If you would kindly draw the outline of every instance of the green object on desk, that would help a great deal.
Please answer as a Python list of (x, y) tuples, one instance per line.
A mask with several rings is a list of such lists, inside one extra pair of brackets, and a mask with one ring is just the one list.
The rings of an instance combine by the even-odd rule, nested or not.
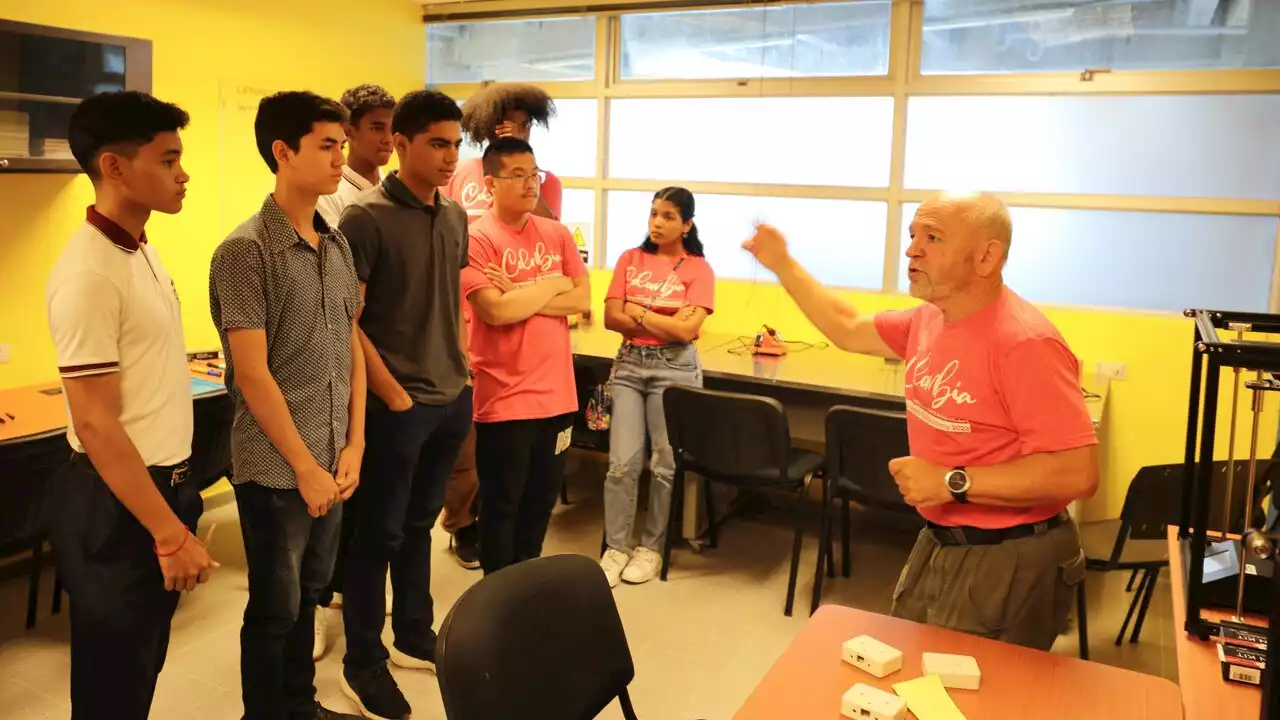
[(224, 384), (201, 379), (202, 378), (190, 377), (190, 392), (192, 396), (197, 396), (225, 390)]

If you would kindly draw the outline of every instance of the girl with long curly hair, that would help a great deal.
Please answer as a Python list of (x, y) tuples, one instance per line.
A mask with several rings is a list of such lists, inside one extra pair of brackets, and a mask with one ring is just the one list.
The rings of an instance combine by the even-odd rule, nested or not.
[[(502, 137), (516, 137), (528, 143), (534, 124), (549, 128), (549, 121), (555, 114), (554, 102), (547, 93), (537, 86), (521, 83), (496, 83), (483, 88), (466, 100), (463, 107), (462, 129), (471, 143), (479, 147)], [(448, 185), (442, 190), (446, 196), (462, 205), (473, 222), (492, 206), (492, 200), (485, 188), (484, 175), (480, 157), (461, 162)], [(541, 169), (540, 200), (533, 214), (558, 220), (561, 212), (562, 184), (554, 174)]]

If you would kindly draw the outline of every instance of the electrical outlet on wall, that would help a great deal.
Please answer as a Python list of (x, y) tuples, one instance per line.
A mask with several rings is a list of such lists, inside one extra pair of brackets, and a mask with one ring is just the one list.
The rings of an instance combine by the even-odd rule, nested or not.
[(0, 344), (0, 364), (4, 364), (10, 362), (10, 346), (7, 344)]
[(1115, 380), (1124, 380), (1126, 375), (1126, 367), (1124, 363), (1101, 361), (1097, 363), (1096, 370), (1098, 376)]

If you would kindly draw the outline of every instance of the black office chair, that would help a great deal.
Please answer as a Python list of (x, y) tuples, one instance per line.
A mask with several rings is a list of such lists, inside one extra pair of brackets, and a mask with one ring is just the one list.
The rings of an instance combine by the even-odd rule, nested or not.
[[(661, 579), (666, 582), (672, 549), (683, 512), (685, 473), (691, 470), (708, 480), (741, 488), (785, 494), (795, 498), (794, 539), (789, 581), (784, 612), (788, 616), (792, 614), (802, 544), (804, 499), (810, 481), (823, 464), (821, 454), (791, 446), (788, 421), (781, 404), (773, 398), (674, 385), (663, 392), (663, 399), (668, 438), (673, 450), (675, 469), (669, 526), (664, 549)], [(707, 506), (709, 547), (717, 546), (718, 523), (712, 508)]]
[[(58, 433), (47, 437), (0, 445), (0, 558), (26, 551), (31, 551), (26, 629), (30, 629), (36, 626), (36, 607), (39, 595), (40, 576), (45, 563), (44, 546), (48, 539), (45, 527), (46, 495), (54, 474), (70, 458), (70, 448), (63, 433)], [(58, 612), (60, 591), (55, 587), (54, 612)]]
[(832, 499), (839, 500), (841, 504), (842, 551), (842, 574), (846, 579), (851, 575), (850, 502), (861, 506), (920, 518), (918, 512), (905, 502), (888, 468), (889, 460), (909, 455), (905, 412), (835, 405), (826, 416), (826, 462), (823, 487), (823, 510), (819, 551), (814, 581), (811, 615), (820, 604), (824, 555), (829, 546), (832, 527), (830, 516)]
[(194, 415), (194, 429), (190, 462), (191, 479), (201, 491), (223, 478), (231, 476), (231, 432), (234, 415), (234, 403), (228, 394), (196, 398), (193, 405)]
[[(1129, 486), (1119, 519), (1082, 523), (1080, 527), (1081, 542), (1086, 558), (1086, 569), (1101, 572), (1132, 571), (1126, 591), (1132, 589), (1134, 577), (1140, 578), (1125, 618), (1113, 644), (1120, 645), (1131, 621), (1133, 625), (1129, 643), (1138, 641), (1160, 571), (1168, 565), (1167, 526), (1178, 524), (1184, 465), (1179, 463), (1143, 467), (1136, 473)], [(1214, 462), (1210, 509), (1210, 530), (1220, 529), (1224, 509), (1228, 462)], [(1232, 526), (1242, 525), (1248, 476), (1248, 461), (1236, 461), (1233, 483)], [(1082, 582), (1076, 591), (1083, 658), (1087, 658), (1087, 611)], [(1259, 475), (1269, 474), (1271, 464), (1269, 460), (1259, 460)], [(1255, 489), (1255, 505), (1264, 492), (1260, 483)]]
[(595, 561), (577, 554), (541, 557), (505, 568), (485, 577), (465, 592), (448, 614), (441, 629), (436, 654), (438, 680), (448, 720), (486, 720), (521, 717), (587, 720), (594, 718), (617, 697), (627, 720), (637, 720), (626, 688), (636, 674), (624, 630), (610, 587)]

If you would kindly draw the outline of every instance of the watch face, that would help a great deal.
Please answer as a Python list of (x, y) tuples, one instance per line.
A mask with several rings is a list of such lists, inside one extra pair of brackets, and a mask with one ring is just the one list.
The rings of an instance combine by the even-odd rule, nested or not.
[(969, 478), (964, 470), (957, 469), (949, 472), (946, 477), (947, 484), (950, 491), (958, 493), (967, 491), (969, 484)]

